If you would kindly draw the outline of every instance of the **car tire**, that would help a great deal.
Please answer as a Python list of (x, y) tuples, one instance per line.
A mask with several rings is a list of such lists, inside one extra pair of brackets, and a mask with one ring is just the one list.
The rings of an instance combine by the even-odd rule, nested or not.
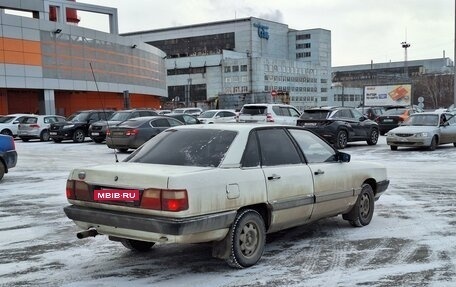
[(456, 147), (456, 143), (453, 143), (454, 147)]
[(152, 242), (141, 241), (129, 239), (122, 239), (120, 242), (127, 248), (133, 251), (138, 252), (146, 252), (150, 250), (154, 245), (156, 243)]
[(44, 142), (45, 141), (49, 141), (50, 139), (50, 134), (48, 130), (43, 130), (40, 135), (40, 141)]
[(352, 226), (356, 227), (360, 227), (368, 225), (371, 221), (374, 211), (374, 201), (375, 203), (374, 195), (372, 187), (368, 184), (362, 184), (361, 191), (359, 195), (355, 204), (349, 213), (343, 215), (343, 218), (349, 221)]
[(1, 131), (0, 134), (11, 136), (13, 137), (13, 135), (12, 131), (8, 129), (5, 129)]
[(51, 139), (56, 143), (60, 143), (63, 141), (60, 139)]
[(392, 151), (396, 151), (398, 148), (398, 146), (391, 145), (390, 148)]
[(30, 140), (28, 138), (24, 138), (20, 137), (20, 138), (23, 142), (27, 142)]
[(129, 148), (117, 148), (117, 151), (121, 153), (127, 153), (128, 149)]
[(96, 143), (103, 143), (104, 140), (102, 139), (91, 139)]
[(4, 176), (6, 169), (4, 164), (2, 164), (4, 163), (0, 161), (0, 180), (2, 180)]
[(231, 227), (228, 235), (230, 239), (230, 254), (226, 261), (229, 266), (236, 268), (244, 268), (256, 264), (263, 254), (266, 240), (266, 234), (264, 221), (262, 216), (256, 211), (252, 209), (246, 209), (239, 213)]
[(78, 143), (83, 143), (85, 139), (85, 135), (83, 131), (84, 130), (79, 129), (75, 130), (75, 131), (73, 135), (73, 142)]
[(336, 137), (335, 147), (338, 149), (343, 149), (347, 146), (348, 138), (348, 133), (344, 130), (339, 130)]
[(436, 141), (438, 141), (436, 136), (434, 136), (431, 141), (431, 143), (428, 149), (431, 151), (434, 151), (436, 149), (438, 142)]
[(367, 140), (367, 144), (370, 145), (376, 145), (378, 141), (379, 135), (379, 133), (377, 129), (375, 128), (370, 131), (369, 136)]

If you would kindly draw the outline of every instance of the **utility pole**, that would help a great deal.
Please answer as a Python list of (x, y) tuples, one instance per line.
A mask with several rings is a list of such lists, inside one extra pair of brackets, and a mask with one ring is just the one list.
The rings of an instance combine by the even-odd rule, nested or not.
[(401, 43), (402, 47), (402, 49), (403, 47), (405, 51), (404, 62), (404, 73), (407, 80), (409, 78), (408, 71), (407, 54), (407, 50), (410, 46), (410, 44), (405, 41)]

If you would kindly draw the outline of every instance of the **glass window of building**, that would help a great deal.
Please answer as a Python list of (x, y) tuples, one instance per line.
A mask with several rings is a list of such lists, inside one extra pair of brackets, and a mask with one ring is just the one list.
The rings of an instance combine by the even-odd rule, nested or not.
[(225, 66), (224, 70), (226, 74), (227, 73), (230, 73), (231, 71), (231, 66)]
[[(247, 70), (247, 65), (241, 65), (241, 70), (242, 72), (246, 72)], [(269, 68), (269, 65), (267, 65), (268, 67), (266, 70), (266, 72)]]
[(232, 72), (239, 72), (239, 66), (237, 65), (233, 66), (232, 67)]

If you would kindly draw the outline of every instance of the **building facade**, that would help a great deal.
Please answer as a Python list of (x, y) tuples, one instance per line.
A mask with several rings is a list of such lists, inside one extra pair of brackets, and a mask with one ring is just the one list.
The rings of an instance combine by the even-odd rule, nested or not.
[(144, 42), (163, 50), (167, 55), (166, 61), (168, 98), (167, 104), (173, 106), (201, 106), (218, 100), (220, 107), (238, 109), (245, 103), (272, 101), (286, 101), (301, 109), (312, 106), (323, 105), (327, 103), (331, 85), (331, 32), (323, 29), (293, 30), (284, 24), (257, 18), (251, 17), (233, 20), (121, 34), (127, 37), (138, 37)]
[[(356, 65), (333, 67), (332, 78), (333, 85), (332, 86), (333, 94), (331, 98), (332, 105), (358, 106), (363, 105), (364, 91), (364, 86), (376, 86), (402, 84), (412, 84), (412, 104), (419, 104), (418, 100), (421, 96), (425, 101), (427, 107), (435, 107), (441, 104), (446, 105), (452, 101), (452, 82), (447, 80), (449, 74), (453, 74), (453, 61), (449, 58), (441, 58), (394, 62), (375, 63), (360, 65)], [(440, 101), (436, 97), (441, 97)]]
[[(80, 109), (101, 108), (120, 109), (126, 107), (144, 107), (159, 108), (162, 97), (167, 97), (166, 86), (165, 52), (141, 42), (135, 37), (123, 37), (118, 35), (117, 9), (61, 0), (28, 0), (26, 1), (0, 1), (0, 114), (17, 113), (62, 114), (68, 115)], [(110, 33), (78, 27), (77, 10), (108, 15), (109, 21)]]

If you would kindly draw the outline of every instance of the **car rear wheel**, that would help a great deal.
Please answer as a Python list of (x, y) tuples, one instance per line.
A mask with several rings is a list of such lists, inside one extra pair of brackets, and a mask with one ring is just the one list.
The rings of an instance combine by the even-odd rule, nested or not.
[(50, 134), (48, 130), (43, 130), (40, 135), (40, 141), (49, 141), (50, 137)]
[(256, 264), (261, 257), (263, 253), (265, 245), (266, 234), (264, 221), (261, 215), (257, 211), (250, 209), (245, 209), (236, 218), (234, 223), (232, 226), (228, 235), (230, 238), (231, 251), (229, 257), (226, 261), (231, 267), (240, 268), (248, 267)]
[(398, 148), (399, 147), (395, 146), (391, 145), (390, 148), (392, 151), (396, 151)]
[(129, 239), (122, 239), (120, 242), (127, 248), (133, 251), (140, 252), (146, 252), (150, 250), (153, 246), (156, 243), (152, 242), (141, 241)]
[(5, 173), (5, 169), (6, 170), (4, 165), (0, 160), (0, 179), (1, 181)]
[(24, 138), (20, 137), (20, 138), (23, 142), (27, 142), (30, 140), (28, 138)]
[(370, 131), (369, 136), (367, 140), (367, 144), (370, 145), (376, 145), (378, 141), (379, 134), (378, 130), (374, 128)]
[(436, 149), (437, 145), (437, 138), (435, 135), (432, 139), (431, 143), (429, 147), (430, 152), (431, 151), (434, 151)]
[(352, 209), (348, 214), (344, 214), (343, 218), (349, 221), (352, 226), (359, 227), (365, 226), (370, 223), (373, 216), (374, 208), (374, 195), (372, 187), (368, 184), (363, 184), (361, 191), (355, 204)]
[(337, 149), (344, 149), (347, 145), (348, 139), (348, 135), (346, 131), (342, 130), (340, 130), (337, 134), (335, 145)]
[(73, 137), (73, 142), (77, 143), (81, 143), (84, 142), (85, 136), (84, 132), (80, 129), (78, 129), (74, 132)]

